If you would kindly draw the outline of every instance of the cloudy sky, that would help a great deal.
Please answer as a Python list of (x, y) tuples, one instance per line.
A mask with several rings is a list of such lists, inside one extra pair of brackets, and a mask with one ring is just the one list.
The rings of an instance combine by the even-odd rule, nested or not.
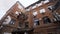
[(39, 0), (1, 0), (0, 1), (0, 19), (1, 19), (8, 9), (12, 7), (14, 4), (15, 3), (17, 2), (15, 1), (19, 1), (24, 7), (26, 7), (35, 2)]

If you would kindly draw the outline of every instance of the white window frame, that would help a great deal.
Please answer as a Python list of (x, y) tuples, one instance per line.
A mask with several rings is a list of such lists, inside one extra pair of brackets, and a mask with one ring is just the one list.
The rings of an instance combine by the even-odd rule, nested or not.
[(45, 13), (46, 12), (45, 9), (40, 9), (40, 13)]
[(33, 14), (35, 16), (38, 14), (37, 11), (34, 11)]
[(17, 11), (14, 13), (17, 15), (19, 15), (19, 12)]

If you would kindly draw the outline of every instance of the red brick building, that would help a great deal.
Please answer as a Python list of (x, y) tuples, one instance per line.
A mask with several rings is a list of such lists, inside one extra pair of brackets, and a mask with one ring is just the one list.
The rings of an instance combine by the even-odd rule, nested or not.
[[(20, 34), (60, 34), (60, 22), (59, 24), (60, 20), (60, 9), (59, 11), (60, 6), (59, 3), (60, 5), (60, 0), (52, 0), (46, 1), (42, 0), (44, 1), (38, 1), (25, 8), (23, 8), (25, 7), (21, 5), (23, 4), (21, 4), (18, 2), (17, 2), (9, 9), (5, 15), (1, 20), (2, 24), (1, 26), (4, 26), (1, 28), (1, 32), (3, 32), (0, 34), (7, 33), (11, 33), (9, 34), (13, 33), (11, 34), (17, 34), (15, 33)], [(7, 21), (7, 22), (6, 23), (6, 21)]]

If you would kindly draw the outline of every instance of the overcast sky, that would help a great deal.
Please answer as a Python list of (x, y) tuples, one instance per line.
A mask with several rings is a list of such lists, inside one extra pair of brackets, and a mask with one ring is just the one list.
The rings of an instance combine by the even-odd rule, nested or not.
[(24, 7), (26, 7), (35, 2), (39, 0), (0, 0), (0, 20), (6, 12), (8, 10), (10, 10), (8, 9), (12, 7), (12, 5), (13, 5), (17, 2), (15, 1), (19, 1)]

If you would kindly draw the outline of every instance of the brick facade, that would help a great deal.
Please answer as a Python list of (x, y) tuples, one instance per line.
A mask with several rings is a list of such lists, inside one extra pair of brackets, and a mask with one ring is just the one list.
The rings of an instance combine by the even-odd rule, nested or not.
[[(20, 32), (21, 34), (24, 34), (26, 31), (28, 34), (59, 34), (60, 32), (59, 30), (60, 30), (60, 25), (59, 25), (60, 24), (59, 21), (56, 21), (54, 20), (55, 19), (53, 15), (54, 13), (56, 13), (56, 12), (60, 14), (60, 11), (59, 8), (57, 9), (52, 12), (52, 10), (49, 9), (50, 6), (54, 6), (58, 2), (58, 0), (55, 1), (53, 0), (52, 1), (45, 4), (42, 2), (43, 5), (39, 6), (36, 4), (36, 8), (32, 9), (32, 6), (29, 7), (28, 9), (29, 9), (29, 11), (27, 11), (27, 8), (26, 9), (20, 4), (23, 8), (20, 9), (20, 8), (17, 7), (19, 6), (19, 2), (18, 2), (12, 6), (10, 9), (6, 12), (5, 16), (2, 18), (1, 21), (3, 23), (7, 16), (10, 16), (12, 20), (13, 19), (15, 23), (12, 24), (4, 25), (2, 24), (3, 25), (3, 28), (1, 29), (2, 32), (9, 32), (9, 33), (12, 33), (13, 32), (13, 34), (14, 34), (15, 31), (15, 34), (16, 34), (16, 32)], [(18, 14), (15, 14), (16, 10), (19, 13), (19, 15)], [(44, 11), (43, 13), (42, 11)], [(20, 14), (20, 12), (22, 13)], [(46, 18), (47, 20), (45, 20)], [(17, 17), (17, 16), (19, 16)], [(44, 20), (45, 20), (45, 21)]]

